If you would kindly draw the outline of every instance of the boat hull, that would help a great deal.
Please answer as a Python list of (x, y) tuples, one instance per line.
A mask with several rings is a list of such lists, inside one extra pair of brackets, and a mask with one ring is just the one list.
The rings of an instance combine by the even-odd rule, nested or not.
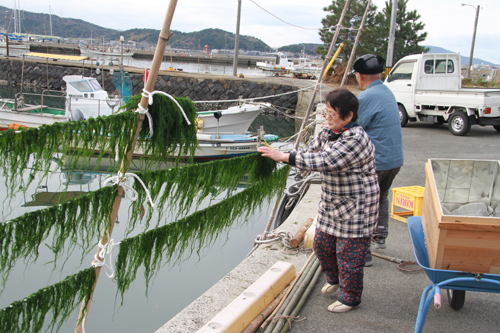
[(202, 119), (204, 123), (203, 128), (203, 132), (210, 133), (217, 133), (217, 130), (222, 133), (245, 134), (253, 121), (260, 113), (265, 108), (271, 105), (267, 103), (261, 104), (245, 104), (241, 106), (231, 107), (226, 110), (221, 110), (222, 116), (218, 121), (214, 116), (214, 111), (206, 111), (198, 113), (198, 118)]
[(2, 109), (0, 112), (0, 130), (4, 130), (8, 129), (10, 123), (14, 123), (26, 126), (26, 127), (31, 128), (38, 127), (42, 125), (49, 125), (53, 124), (57, 122), (68, 121), (67, 117), (64, 115), (56, 115), (48, 113), (33, 113), (21, 111), (15, 111)]

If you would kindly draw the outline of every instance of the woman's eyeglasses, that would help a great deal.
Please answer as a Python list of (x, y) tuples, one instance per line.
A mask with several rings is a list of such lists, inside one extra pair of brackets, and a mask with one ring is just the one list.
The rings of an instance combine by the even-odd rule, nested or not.
[(338, 117), (338, 113), (333, 109), (329, 108), (325, 108), (323, 112), (323, 114), (326, 118), (328, 116), (333, 119), (334, 119)]

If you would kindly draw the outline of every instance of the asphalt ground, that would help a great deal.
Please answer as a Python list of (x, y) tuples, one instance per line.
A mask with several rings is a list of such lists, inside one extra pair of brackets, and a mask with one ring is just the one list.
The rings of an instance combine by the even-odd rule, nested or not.
[[(335, 299), (335, 295), (324, 295), (319, 292), (325, 281), (323, 272), (299, 314), (298, 321), (292, 323), (291, 333), (360, 332), (413, 332), (418, 311), (421, 293), (431, 283), (424, 271), (406, 272), (398, 269), (398, 264), (375, 256), (371, 267), (365, 268), (363, 297), (361, 306), (347, 313), (333, 314), (326, 309)], [(422, 123), (409, 123), (403, 130), (405, 162), (392, 187), (425, 186), (425, 163), (431, 158), (458, 159), (477, 159), (500, 160), (500, 134), (490, 126), (486, 127), (473, 126), (467, 136), (462, 137), (452, 136), (446, 125), (438, 125)], [(181, 333), (196, 332), (229, 304), (273, 265), (277, 261), (286, 261), (294, 264), (298, 273), (303, 267), (310, 253), (304, 250), (292, 254), (277, 242), (273, 244), (262, 245), (215, 285), (164, 325), (156, 332)], [(465, 305), (457, 312), (448, 305), (446, 290), (442, 290), (442, 309), (437, 309), (432, 306), (429, 310), (423, 332), (500, 332), (500, 317), (498, 313), (500, 299), (497, 294), (466, 291)], [(389, 234), (386, 250), (373, 250), (383, 255), (409, 261), (415, 260), (406, 223), (391, 218), (389, 224)], [(302, 200), (277, 231), (287, 231), (294, 234), (308, 218), (316, 217), (321, 185), (313, 184)]]

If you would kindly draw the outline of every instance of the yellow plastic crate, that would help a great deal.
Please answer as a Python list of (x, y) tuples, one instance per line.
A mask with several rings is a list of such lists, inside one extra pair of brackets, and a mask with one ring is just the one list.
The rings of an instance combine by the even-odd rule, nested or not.
[[(391, 208), (391, 217), (395, 219), (406, 223), (406, 218), (413, 216), (422, 216), (422, 209), (424, 193), (424, 187), (418, 186), (411, 186), (407, 187), (392, 188), (393, 196)], [(400, 211), (396, 212), (396, 207), (400, 207)]]

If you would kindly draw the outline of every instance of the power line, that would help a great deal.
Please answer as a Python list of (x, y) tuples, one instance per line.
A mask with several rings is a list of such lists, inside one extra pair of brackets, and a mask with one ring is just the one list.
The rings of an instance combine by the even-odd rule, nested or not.
[(250, 0), (253, 3), (261, 9), (271, 15), (284, 23), (289, 25), (292, 26), (302, 29), (307, 30), (320, 30), (317, 28), (307, 28), (293, 24), (287, 22), (282, 19), (264, 8), (255, 2), (256, 1)]

